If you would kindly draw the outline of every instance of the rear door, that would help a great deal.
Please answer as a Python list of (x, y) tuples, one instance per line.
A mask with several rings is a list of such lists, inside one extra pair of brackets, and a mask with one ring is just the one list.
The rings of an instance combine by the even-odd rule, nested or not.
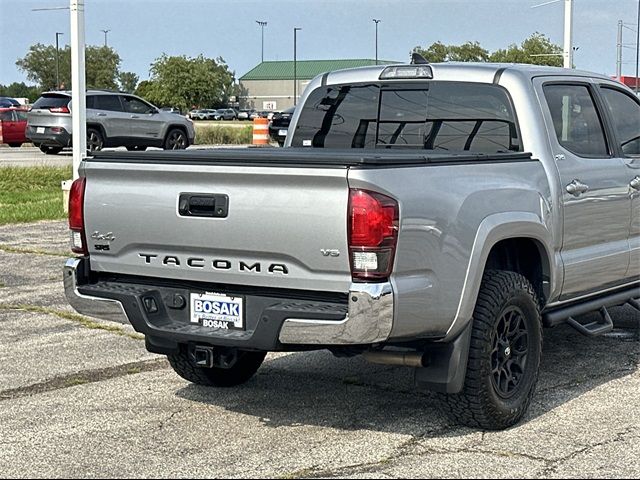
[(573, 81), (560, 77), (556, 78), (539, 78), (535, 80), (539, 96), (543, 101), (543, 110), (561, 182), (564, 225), (561, 254), (565, 270), (561, 299), (574, 297), (621, 283), (625, 277), (629, 266), (629, 244), (628, 239), (631, 204), (628, 193), (629, 185), (628, 171), (622, 160), (616, 155), (611, 130), (606, 122), (600, 98), (593, 83), (585, 79)]
[(95, 111), (95, 117), (97, 121), (104, 129), (107, 138), (112, 140), (117, 138), (128, 137), (131, 135), (128, 121), (129, 114), (124, 111), (119, 95), (105, 94), (97, 94), (94, 101)]
[(14, 116), (12, 110), (4, 110), (0, 112), (0, 121), (2, 124), (2, 143), (15, 143), (15, 135)]
[(629, 242), (630, 246), (630, 262), (627, 274), (628, 279), (637, 281), (640, 274), (640, 99), (628, 91), (613, 83), (600, 84), (600, 92), (607, 109), (614, 129), (616, 149), (617, 154), (625, 164), (631, 202), (631, 216)]

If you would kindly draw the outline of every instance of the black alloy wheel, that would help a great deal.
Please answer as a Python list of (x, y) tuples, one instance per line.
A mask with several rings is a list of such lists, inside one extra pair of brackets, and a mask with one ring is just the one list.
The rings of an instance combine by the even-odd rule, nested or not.
[(167, 150), (177, 150), (186, 149), (189, 145), (187, 137), (184, 131), (176, 128), (169, 131), (166, 138), (164, 148)]
[(104, 146), (104, 140), (102, 134), (96, 129), (91, 128), (87, 130), (87, 149), (90, 153), (102, 150)]
[(528, 354), (528, 334), (527, 325), (524, 319), (524, 314), (518, 306), (510, 306), (503, 313), (497, 323), (493, 336), (491, 357), (492, 377), (493, 385), (497, 394), (506, 399), (511, 398), (517, 390), (526, 370)]

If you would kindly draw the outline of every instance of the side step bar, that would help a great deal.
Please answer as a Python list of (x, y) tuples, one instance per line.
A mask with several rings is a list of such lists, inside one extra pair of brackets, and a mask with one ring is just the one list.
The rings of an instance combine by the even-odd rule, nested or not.
[[(613, 331), (613, 323), (606, 307), (620, 306), (628, 303), (633, 307), (640, 311), (640, 289), (636, 286), (630, 288), (620, 291), (556, 309), (543, 314), (543, 322), (546, 327), (553, 327), (563, 323), (567, 323), (581, 333), (588, 336), (592, 337)], [(599, 311), (602, 317), (602, 321), (586, 324), (582, 324), (576, 321), (573, 317), (593, 312)]]

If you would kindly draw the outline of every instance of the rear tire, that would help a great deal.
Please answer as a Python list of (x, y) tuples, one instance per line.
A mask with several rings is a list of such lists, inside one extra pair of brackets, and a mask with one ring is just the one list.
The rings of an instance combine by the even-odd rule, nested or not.
[(186, 133), (182, 129), (176, 128), (172, 128), (167, 134), (165, 139), (164, 146), (164, 150), (177, 150), (186, 149), (189, 145), (189, 141)]
[(92, 128), (88, 128), (86, 137), (87, 145), (87, 151), (91, 153), (91, 152), (100, 151), (104, 148), (104, 139), (102, 134), (99, 130)]
[(235, 364), (230, 368), (226, 369), (217, 367), (211, 368), (204, 368), (196, 366), (191, 362), (186, 346), (182, 345), (178, 353), (168, 355), (168, 361), (176, 373), (184, 379), (196, 384), (200, 385), (216, 387), (231, 387), (243, 384), (249, 380), (257, 371), (263, 362), (267, 352), (249, 352), (251, 351), (237, 352), (240, 356)]
[(22, 143), (9, 143), (9, 146), (13, 148), (20, 148), (22, 145)]
[(539, 304), (534, 288), (526, 278), (516, 272), (489, 270), (484, 275), (473, 316), (472, 336), (465, 382), (462, 393), (450, 395), (439, 395), (443, 409), (453, 420), (466, 426), (491, 430), (505, 429), (517, 423), (526, 412), (533, 396), (537, 381), (542, 349), (542, 330)]
[(55, 155), (61, 152), (64, 148), (60, 147), (45, 146), (42, 145), (39, 147), (42, 152), (49, 155)]

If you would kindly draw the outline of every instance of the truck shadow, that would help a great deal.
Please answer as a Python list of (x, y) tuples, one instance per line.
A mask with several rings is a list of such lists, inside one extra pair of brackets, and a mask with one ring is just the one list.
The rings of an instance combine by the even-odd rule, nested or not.
[[(326, 351), (313, 352), (269, 355), (256, 376), (245, 385), (231, 389), (211, 389), (195, 385), (188, 385), (177, 392), (178, 396), (196, 402), (218, 406), (227, 410), (259, 418), (265, 425), (275, 427), (309, 425), (349, 430), (361, 429), (417, 436), (468, 430), (456, 426), (439, 411), (433, 393), (416, 390), (410, 369), (372, 365), (358, 357), (345, 359), (336, 358)], [(628, 306), (610, 310), (617, 329), (610, 335), (593, 339), (583, 337), (567, 325), (546, 331), (543, 357), (537, 390), (524, 422), (530, 421), (604, 384), (633, 373), (638, 369), (640, 354), (639, 329), (640, 315)]]

